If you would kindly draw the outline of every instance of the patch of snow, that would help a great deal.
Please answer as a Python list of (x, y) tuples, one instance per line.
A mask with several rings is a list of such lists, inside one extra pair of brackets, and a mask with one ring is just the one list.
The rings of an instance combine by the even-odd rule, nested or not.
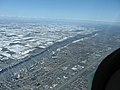
[(58, 57), (59, 56), (52, 56), (53, 59), (54, 57), (54, 59)]
[(63, 76), (64, 79), (67, 79), (69, 77)]
[(73, 67), (72, 66), (72, 70), (76, 70), (80, 69), (80, 70), (84, 68), (84, 66), (76, 65)]
[(52, 54), (55, 54), (55, 51), (52, 51)]
[(0, 52), (0, 54), (1, 54), (7, 57), (11, 57), (11, 55), (5, 52)]
[(1, 71), (2, 71), (1, 67), (0, 70)]
[(97, 33), (92, 36), (93, 37), (94, 37), (98, 35), (98, 33)]
[(30, 53), (28, 52), (35, 50), (33, 49), (27, 49), (29, 50), (22, 51), (21, 54), (24, 55)]
[(63, 37), (63, 38), (58, 40), (57, 42), (61, 42), (67, 39), (69, 37)]
[(55, 87), (59, 84), (54, 84), (51, 86)]
[(53, 42), (47, 42), (46, 45), (48, 46), (53, 44)]
[(41, 48), (47, 48), (44, 46), (38, 46)]
[(77, 70), (77, 67), (72, 67), (72, 70)]
[(60, 51), (62, 49), (60, 48), (59, 48), (55, 51)]
[(84, 40), (84, 38), (81, 39), (77, 40), (76, 40), (71, 43), (74, 43), (79, 42)]
[(17, 78), (20, 78), (20, 74), (17, 74)]
[(18, 53), (20, 53), (20, 51), (24, 51), (26, 48), (26, 47), (19, 45), (14, 45), (12, 46), (8, 46), (7, 48), (11, 51)]
[(2, 49), (3, 48), (0, 48), (0, 52)]
[(50, 86), (50, 90), (51, 89), (54, 87)]
[(61, 77), (57, 77), (58, 81), (60, 78)]

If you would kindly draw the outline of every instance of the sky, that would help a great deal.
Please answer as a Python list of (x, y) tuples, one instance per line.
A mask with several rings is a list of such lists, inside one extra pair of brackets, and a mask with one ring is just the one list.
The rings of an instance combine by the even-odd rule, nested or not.
[(120, 0), (0, 0), (0, 17), (20, 17), (42, 18), (59, 19), (67, 19), (84, 20), (90, 20), (107, 21), (120, 21)]

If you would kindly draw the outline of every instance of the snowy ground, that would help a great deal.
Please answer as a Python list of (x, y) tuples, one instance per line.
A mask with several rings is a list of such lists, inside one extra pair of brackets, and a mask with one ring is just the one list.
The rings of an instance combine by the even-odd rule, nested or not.
[(36, 48), (34, 47), (45, 48), (51, 45), (56, 42), (60, 42), (70, 37), (72, 37), (78, 34), (84, 35), (89, 34), (97, 30), (95, 28), (91, 28), (85, 27), (78, 25), (71, 25), (65, 24), (67, 25), (59, 24), (42, 24), (24, 23), (9, 23), (5, 24), (0, 24), (0, 58), (1, 60), (7, 57), (9, 58), (16, 59), (20, 59), (26, 57), (28, 54), (29, 56), (30, 51), (32, 51)]

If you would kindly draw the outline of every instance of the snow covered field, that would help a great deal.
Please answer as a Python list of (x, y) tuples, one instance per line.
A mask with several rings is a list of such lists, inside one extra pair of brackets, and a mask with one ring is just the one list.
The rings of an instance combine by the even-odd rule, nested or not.
[(45, 48), (51, 45), (56, 42), (60, 42), (70, 37), (73, 37), (77, 35), (77, 34), (86, 35), (91, 33), (97, 30), (95, 28), (91, 28), (85, 27), (79, 25), (59, 24), (41, 24), (35, 23), (37, 24), (31, 23), (5, 23), (7, 24), (3, 23), (5, 24), (0, 24), (0, 59), (2, 60), (6, 58), (19, 59), (26, 57), (32, 51), (37, 47), (41, 48)]

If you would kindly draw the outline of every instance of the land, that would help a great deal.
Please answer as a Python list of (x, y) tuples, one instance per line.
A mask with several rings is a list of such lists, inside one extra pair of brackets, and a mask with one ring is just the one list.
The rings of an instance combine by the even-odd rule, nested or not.
[(3, 24), (0, 24), (0, 35), (1, 39), (0, 44), (1, 42), (0, 49), (0, 89), (3, 90), (86, 90), (88, 89), (89, 77), (88, 79), (89, 74), (96, 70), (100, 62), (108, 55), (115, 50), (120, 47), (120, 26), (110, 25), (82, 25), (82, 26), (78, 24), (65, 24), (67, 25), (59, 24), (40, 24), (26, 23), (5, 24), (1, 23)]

